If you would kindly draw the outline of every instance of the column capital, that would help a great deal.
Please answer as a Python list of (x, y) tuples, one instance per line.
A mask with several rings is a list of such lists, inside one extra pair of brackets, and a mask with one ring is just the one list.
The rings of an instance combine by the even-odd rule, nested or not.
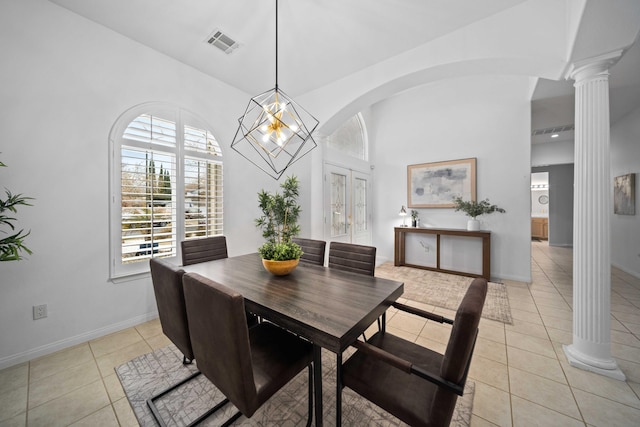
[(579, 61), (570, 64), (565, 74), (565, 79), (569, 80), (571, 79), (577, 82), (600, 75), (608, 75), (608, 71), (622, 56), (624, 50), (620, 49), (600, 55), (596, 57), (589, 58)]

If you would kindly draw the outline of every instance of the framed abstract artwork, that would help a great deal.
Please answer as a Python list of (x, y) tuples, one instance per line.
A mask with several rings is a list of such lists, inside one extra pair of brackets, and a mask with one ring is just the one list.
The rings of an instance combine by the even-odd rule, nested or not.
[(622, 175), (614, 178), (614, 213), (622, 215), (635, 215), (635, 174), (631, 173), (631, 174)]
[(407, 196), (408, 206), (412, 208), (454, 208), (452, 197), (460, 197), (465, 200), (476, 201), (476, 157), (456, 160), (411, 165), (407, 166)]

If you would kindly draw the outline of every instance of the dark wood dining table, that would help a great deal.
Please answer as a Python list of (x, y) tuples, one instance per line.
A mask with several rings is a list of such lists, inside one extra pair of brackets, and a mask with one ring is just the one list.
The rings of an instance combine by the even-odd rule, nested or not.
[(342, 362), (342, 353), (403, 293), (403, 283), (386, 279), (341, 271), (325, 267), (301, 264), (287, 276), (274, 276), (263, 268), (259, 255), (255, 253), (189, 265), (182, 268), (188, 273), (196, 273), (238, 291), (245, 299), (245, 306), (247, 310), (284, 328), (312, 342), (314, 346), (314, 394), (316, 427), (323, 425), (322, 392), (322, 372), (321, 349), (326, 348), (337, 355), (336, 425), (341, 425), (341, 408), (340, 369)]

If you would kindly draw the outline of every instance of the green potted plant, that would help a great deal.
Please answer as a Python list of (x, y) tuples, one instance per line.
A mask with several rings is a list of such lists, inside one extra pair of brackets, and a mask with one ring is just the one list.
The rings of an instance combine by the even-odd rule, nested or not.
[[(6, 212), (17, 213), (16, 207), (21, 205), (24, 206), (31, 206), (29, 202), (32, 198), (23, 196), (20, 194), (12, 194), (9, 190), (5, 189), (6, 199), (0, 199), (0, 225), (9, 227), (12, 230), (8, 233), (1, 231), (2, 235), (7, 234), (9, 235), (0, 239), (0, 261), (15, 261), (23, 259), (21, 252), (33, 254), (24, 244), (24, 240), (31, 232), (26, 232), (22, 229), (15, 233), (15, 227), (13, 223), (17, 219), (11, 216), (7, 216)], [(0, 162), (0, 167), (7, 167), (4, 163)]]
[(479, 202), (475, 201), (465, 201), (460, 197), (454, 197), (453, 200), (455, 211), (462, 211), (471, 218), (467, 224), (467, 230), (472, 231), (476, 231), (480, 229), (479, 222), (476, 218), (481, 215), (495, 213), (493, 212), (506, 213), (505, 209), (501, 208), (496, 205), (492, 205), (489, 201), (489, 199), (485, 199)]
[(284, 275), (290, 273), (297, 265), (303, 253), (301, 247), (292, 241), (292, 237), (299, 234), (300, 228), (297, 222), (301, 209), (297, 201), (299, 194), (299, 182), (295, 176), (288, 177), (281, 185), (282, 193), (270, 193), (263, 190), (258, 193), (259, 206), (262, 212), (261, 216), (255, 220), (255, 225), (262, 230), (262, 235), (267, 241), (258, 248), (265, 269), (277, 275)]

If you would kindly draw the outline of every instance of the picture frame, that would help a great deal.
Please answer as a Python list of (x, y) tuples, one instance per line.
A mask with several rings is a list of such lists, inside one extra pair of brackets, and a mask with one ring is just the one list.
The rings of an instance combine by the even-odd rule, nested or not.
[(476, 158), (462, 159), (410, 165), (407, 166), (407, 202), (409, 208), (453, 208), (454, 204), (452, 200), (453, 197), (461, 197), (465, 200), (476, 201)]
[(635, 176), (634, 172), (629, 174), (623, 175), (614, 178), (614, 213), (621, 215), (635, 215)]

